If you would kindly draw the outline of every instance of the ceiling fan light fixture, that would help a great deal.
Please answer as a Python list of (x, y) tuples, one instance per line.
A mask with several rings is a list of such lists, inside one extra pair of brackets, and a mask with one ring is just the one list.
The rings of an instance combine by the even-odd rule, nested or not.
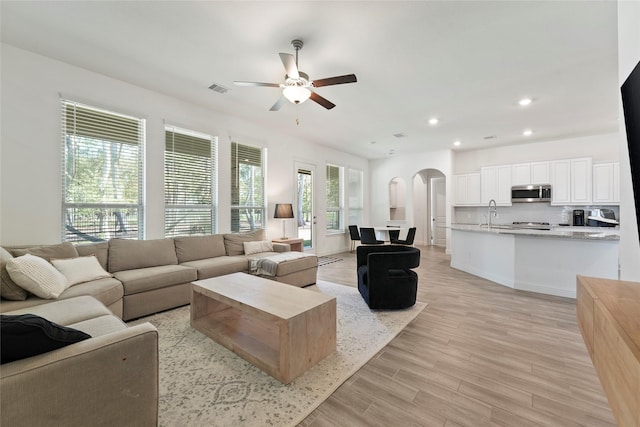
[(283, 91), (283, 95), (291, 102), (295, 104), (299, 104), (305, 101), (309, 98), (311, 94), (310, 90), (304, 87), (296, 86), (286, 86)]

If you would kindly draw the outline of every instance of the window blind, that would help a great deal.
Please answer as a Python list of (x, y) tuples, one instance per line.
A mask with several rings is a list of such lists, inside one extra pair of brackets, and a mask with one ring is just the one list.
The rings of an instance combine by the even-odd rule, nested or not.
[(137, 239), (143, 237), (143, 187), (145, 120), (66, 100), (61, 100), (61, 120), (63, 161), (62, 170), (63, 181), (62, 236), (63, 241), (100, 241), (115, 237)]
[(241, 232), (264, 228), (265, 224), (265, 195), (264, 156), (262, 148), (232, 142), (231, 163), (231, 231), (236, 232)]
[(215, 203), (216, 173), (216, 140), (210, 136), (170, 126), (165, 126), (165, 236), (204, 234), (209, 234), (217, 232), (217, 216)]
[(363, 186), (364, 178), (363, 171), (350, 168), (348, 174), (348, 210), (349, 224), (362, 224), (363, 218), (363, 209), (364, 205), (363, 196)]
[(326, 229), (332, 231), (342, 231), (344, 227), (342, 225), (342, 192), (340, 174), (341, 176), (341, 167), (333, 165), (327, 164), (326, 169), (326, 198), (327, 202), (326, 221)]

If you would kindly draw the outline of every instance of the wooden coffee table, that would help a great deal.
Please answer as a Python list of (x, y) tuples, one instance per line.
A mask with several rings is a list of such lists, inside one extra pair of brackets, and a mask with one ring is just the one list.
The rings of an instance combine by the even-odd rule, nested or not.
[(243, 273), (236, 273), (192, 282), (191, 313), (191, 326), (245, 359), (286, 385), (336, 349), (336, 298), (317, 292)]

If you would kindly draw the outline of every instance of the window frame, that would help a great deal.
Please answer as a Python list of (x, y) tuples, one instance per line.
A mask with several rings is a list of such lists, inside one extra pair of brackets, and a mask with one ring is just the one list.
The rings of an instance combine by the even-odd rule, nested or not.
[[(266, 180), (266, 162), (267, 150), (263, 147), (231, 141), (231, 177), (230, 184), (231, 188), (230, 201), (230, 229), (232, 233), (248, 232), (266, 228), (267, 222)], [(261, 184), (258, 188), (258, 194), (254, 194), (253, 200), (260, 199), (256, 204), (246, 203), (239, 203), (242, 196), (241, 181), (241, 173), (242, 165), (248, 165), (252, 166), (251, 171), (252, 180), (256, 178), (255, 172), (259, 169), (259, 179), (261, 179)], [(241, 211), (246, 210), (250, 218), (258, 219), (258, 221), (248, 221), (249, 227), (242, 227)], [(244, 153), (239, 152), (244, 148)], [(255, 156), (258, 151), (260, 156)], [(245, 161), (240, 161), (243, 157)]]
[[(165, 123), (164, 178), (164, 237), (172, 237), (180, 235), (192, 235), (213, 234), (217, 233), (218, 221), (217, 196), (217, 173), (218, 169), (217, 158), (217, 137), (207, 134)], [(184, 152), (189, 149), (193, 152), (199, 151), (202, 147), (197, 147), (197, 144), (201, 144), (205, 141), (209, 142), (208, 155), (199, 157), (208, 157), (210, 164), (200, 168), (200, 179), (211, 179), (208, 188), (209, 193), (204, 196), (209, 198), (209, 203), (168, 203), (169, 183), (169, 178), (173, 176), (169, 172), (169, 168), (181, 163), (186, 164), (190, 159), (192, 164), (195, 159), (183, 158), (176, 158), (176, 152), (181, 151), (184, 156), (195, 154)], [(202, 227), (203, 231), (175, 232), (168, 232), (167, 220), (174, 212), (181, 210), (190, 210), (192, 214), (198, 211), (206, 212), (210, 215), (209, 224), (195, 222), (190, 224), (191, 231), (196, 227)], [(177, 133), (184, 144), (180, 147), (175, 147)], [(175, 185), (182, 185), (188, 187), (189, 182), (176, 182)], [(199, 196), (190, 193), (189, 197), (194, 198)], [(197, 173), (198, 169), (194, 168), (190, 172)], [(169, 147), (169, 137), (171, 137), (171, 151)], [(187, 148), (187, 144), (192, 145)]]
[[(354, 168), (348, 168), (348, 186), (347, 184), (348, 192), (348, 223), (355, 225), (362, 224), (364, 216), (364, 171)], [(356, 180), (352, 180), (352, 175), (357, 174), (359, 178)]]
[[(325, 213), (326, 220), (325, 229), (326, 234), (337, 234), (345, 232), (344, 217), (344, 167), (330, 163), (327, 163), (325, 169), (325, 183), (326, 187), (325, 198), (326, 202)], [(332, 181), (334, 178), (329, 170), (333, 168), (337, 169), (337, 183), (338, 187), (337, 192), (337, 198), (338, 206), (330, 206), (330, 199), (335, 198), (330, 193), (332, 190)], [(337, 213), (337, 226), (330, 228), (329, 216)]]
[[(61, 240), (75, 242), (90, 241), (99, 242), (114, 238), (143, 239), (145, 234), (145, 195), (144, 189), (146, 119), (67, 99), (61, 98), (61, 176), (62, 180), (61, 197)], [(87, 185), (78, 192), (74, 185), (81, 179), (76, 175), (79, 170), (78, 163), (82, 162), (102, 164), (102, 182), (92, 190)], [(131, 179), (131, 174), (121, 173), (120, 168), (135, 164), (136, 202), (125, 202), (127, 188), (113, 189), (118, 185), (125, 185), (127, 179), (124, 175)], [(124, 154), (134, 155), (135, 159), (107, 163), (115, 154), (122, 157), (124, 148), (136, 146), (135, 150)], [(89, 225), (80, 226), (76, 220), (69, 223), (68, 217), (85, 217)], [(126, 212), (135, 209), (135, 219), (128, 218)], [(127, 232), (126, 225), (138, 227), (135, 231)], [(112, 198), (108, 202), (98, 200), (98, 193), (102, 191), (101, 199)], [(103, 184), (107, 179), (107, 172), (111, 180), (111, 185)], [(75, 197), (83, 198), (86, 194), (90, 200), (81, 201)], [(90, 233), (88, 229), (96, 227), (97, 231)], [(108, 194), (107, 187), (115, 194)], [(111, 216), (115, 217), (114, 222), (110, 220)], [(114, 200), (122, 197), (123, 201)], [(94, 173), (98, 166), (94, 166)], [(91, 173), (91, 166), (87, 168)]]

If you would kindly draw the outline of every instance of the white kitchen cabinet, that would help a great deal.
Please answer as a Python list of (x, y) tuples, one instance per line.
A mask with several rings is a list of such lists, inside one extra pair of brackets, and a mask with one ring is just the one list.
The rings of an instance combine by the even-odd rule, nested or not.
[(480, 173), (470, 173), (468, 174), (460, 174), (454, 176), (455, 190), (455, 205), (460, 206), (476, 206), (480, 205), (481, 197), (481, 186)]
[(552, 205), (587, 205), (592, 203), (592, 158), (578, 158), (576, 159), (559, 160), (549, 162), (550, 166), (550, 182), (552, 186)]
[(593, 189), (592, 202), (595, 204), (619, 204), (620, 200), (619, 196), (620, 192), (619, 173), (619, 162), (608, 162), (606, 163), (593, 164)]
[(531, 162), (531, 184), (550, 184), (550, 162), (545, 161), (543, 162)]
[(550, 162), (546, 161), (541, 162), (537, 162), (513, 164), (511, 167), (512, 169), (512, 185), (548, 184), (550, 183), (550, 174), (549, 170), (550, 166)]
[(571, 159), (571, 204), (590, 204), (592, 201), (592, 158), (581, 158), (579, 159)]
[(552, 198), (551, 205), (556, 205), (571, 204), (570, 184), (570, 160), (557, 160), (549, 162), (550, 168), (550, 182), (552, 189)]
[(531, 163), (521, 163), (519, 164), (514, 164), (511, 166), (512, 172), (512, 185), (527, 185), (532, 184), (531, 179)]
[(491, 199), (495, 200), (497, 205), (506, 206), (511, 206), (512, 165), (504, 165), (502, 166), (481, 167), (481, 204), (484, 205), (488, 204)]

